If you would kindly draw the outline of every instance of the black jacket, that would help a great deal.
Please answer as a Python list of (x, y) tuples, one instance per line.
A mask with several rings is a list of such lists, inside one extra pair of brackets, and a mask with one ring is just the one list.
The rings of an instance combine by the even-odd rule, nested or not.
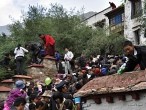
[(141, 70), (144, 70), (146, 67), (146, 46), (136, 46), (134, 47), (137, 52), (137, 55), (136, 56), (132, 55), (131, 56), (127, 56), (129, 60), (128, 61), (126, 64), (126, 66), (124, 72), (127, 72), (135, 70), (134, 69), (137, 65), (138, 63), (139, 65)]

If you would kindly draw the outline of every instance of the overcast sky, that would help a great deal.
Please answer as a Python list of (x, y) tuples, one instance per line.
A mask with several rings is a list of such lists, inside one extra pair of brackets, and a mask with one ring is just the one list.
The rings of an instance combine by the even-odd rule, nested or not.
[(2, 0), (0, 4), (0, 26), (1, 26), (12, 23), (11, 17), (12, 18), (15, 20), (19, 20), (21, 15), (23, 14), (20, 12), (25, 11), (25, 13), (28, 9), (28, 6), (31, 5), (37, 5), (37, 4), (41, 5), (45, 7), (49, 6), (50, 3), (57, 3), (62, 5), (67, 9), (76, 8), (76, 10), (79, 10), (84, 7), (85, 11), (85, 12), (92, 11), (98, 12), (108, 7), (109, 5), (109, 1), (112, 2), (113, 2), (118, 6), (122, 3), (121, 1), (123, 0)]

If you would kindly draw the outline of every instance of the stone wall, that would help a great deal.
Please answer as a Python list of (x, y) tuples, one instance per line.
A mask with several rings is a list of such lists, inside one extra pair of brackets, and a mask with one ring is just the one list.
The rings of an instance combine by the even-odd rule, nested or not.
[(126, 100), (124, 101), (119, 100), (118, 97), (114, 97), (114, 103), (108, 103), (105, 98), (102, 98), (102, 103), (100, 104), (96, 104), (94, 100), (90, 99), (91, 100), (87, 100), (87, 102), (83, 104), (83, 110), (145, 110), (146, 108), (146, 93), (142, 93), (141, 95), (140, 93), (140, 100), (135, 101), (137, 100), (133, 99), (131, 95), (126, 95)]
[(0, 100), (6, 100), (9, 93), (10, 92), (0, 92)]

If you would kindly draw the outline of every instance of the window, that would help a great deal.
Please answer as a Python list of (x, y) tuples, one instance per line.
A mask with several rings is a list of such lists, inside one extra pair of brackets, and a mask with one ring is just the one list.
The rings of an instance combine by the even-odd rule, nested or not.
[(102, 20), (97, 22), (93, 25), (96, 27), (104, 28), (105, 24), (105, 19)]
[(110, 24), (111, 26), (120, 24), (121, 23), (125, 20), (123, 20), (123, 15), (125, 14), (121, 14), (117, 15), (114, 17), (110, 19)]
[(142, 13), (142, 11), (141, 0), (131, 0), (131, 6), (132, 4), (131, 13), (131, 18), (135, 18), (140, 16)]
[(144, 38), (146, 38), (146, 28), (144, 31)]
[(136, 45), (139, 45), (140, 43), (140, 30), (139, 29), (135, 31), (134, 30), (135, 36), (135, 41)]

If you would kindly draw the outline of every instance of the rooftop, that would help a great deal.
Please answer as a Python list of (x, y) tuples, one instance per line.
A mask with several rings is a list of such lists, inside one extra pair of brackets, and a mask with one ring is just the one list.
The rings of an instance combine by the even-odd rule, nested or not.
[(109, 17), (115, 15), (115, 14), (123, 12), (124, 14), (124, 5), (122, 5), (112, 10), (105, 14), (105, 16)]
[(15, 82), (11, 79), (8, 79), (1, 81), (1, 83), (11, 83)]
[(96, 78), (90, 81), (81, 88), (78, 92), (74, 94), (74, 97), (81, 96), (79, 97), (84, 97), (90, 95), (104, 94), (126, 92), (132, 91), (145, 90), (146, 88), (146, 71), (132, 71), (134, 72), (130, 72), (119, 75), (117, 74), (106, 76)]
[(11, 91), (11, 88), (9, 88), (4, 86), (0, 86), (0, 92), (7, 92)]
[(92, 17), (104, 12), (105, 11), (110, 9), (111, 8), (113, 7), (107, 7), (107, 8), (99, 12), (98, 12), (87, 18), (82, 21), (83, 22), (91, 18), (92, 18)]
[(13, 77), (13, 78), (17, 78), (28, 79), (32, 79), (32, 77), (31, 76), (21, 75), (16, 75), (14, 76)]

